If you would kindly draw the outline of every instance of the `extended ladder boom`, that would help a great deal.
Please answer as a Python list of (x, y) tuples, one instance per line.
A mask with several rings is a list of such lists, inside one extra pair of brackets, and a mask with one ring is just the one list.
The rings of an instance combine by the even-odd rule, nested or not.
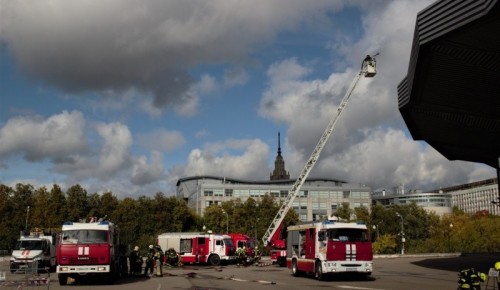
[(376, 61), (374, 57), (367, 55), (363, 62), (360, 70), (354, 79), (339, 106), (337, 110), (337, 114), (332, 118), (319, 141), (305, 166), (296, 180), (285, 200), (263, 237), (264, 245), (267, 245), (270, 241), (283, 221), (294, 200), (301, 188), (310, 172), (316, 163), (321, 152), (333, 131), (335, 125), (340, 116), (347, 104), (349, 99), (362, 76), (369, 77), (375, 76), (376, 72)]

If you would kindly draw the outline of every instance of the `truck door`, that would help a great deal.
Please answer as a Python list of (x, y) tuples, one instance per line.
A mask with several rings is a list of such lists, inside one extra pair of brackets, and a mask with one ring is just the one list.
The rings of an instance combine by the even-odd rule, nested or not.
[(305, 254), (307, 259), (314, 259), (315, 257), (315, 247), (316, 235), (316, 231), (314, 228), (310, 228), (306, 230), (306, 245)]
[(197, 255), (200, 262), (204, 262), (206, 261), (206, 257), (208, 254), (208, 246), (207, 239), (204, 237), (196, 237), (198, 238), (194, 238), (195, 242), (194, 248), (196, 249), (196, 253), (195, 254)]

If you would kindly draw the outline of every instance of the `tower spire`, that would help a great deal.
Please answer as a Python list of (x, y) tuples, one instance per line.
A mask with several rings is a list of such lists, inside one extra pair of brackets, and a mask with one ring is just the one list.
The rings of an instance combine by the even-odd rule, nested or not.
[(278, 153), (277, 151), (278, 155), (281, 155), (281, 151), (280, 140), (280, 132), (278, 132)]
[(289, 179), (289, 174), (285, 169), (285, 163), (282, 156), (281, 155), (281, 147), (280, 136), (280, 132), (278, 132), (278, 148), (277, 155), (275, 161), (275, 167), (273, 172), (271, 173), (270, 178), (272, 180), (278, 180)]

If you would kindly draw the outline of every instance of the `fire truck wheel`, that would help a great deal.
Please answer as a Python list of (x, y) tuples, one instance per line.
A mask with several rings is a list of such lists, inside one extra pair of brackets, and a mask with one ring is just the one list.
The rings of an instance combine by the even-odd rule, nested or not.
[(292, 275), (296, 277), (301, 275), (300, 274), (300, 273), (297, 267), (297, 261), (295, 258), (292, 262)]
[(67, 276), (63, 274), (58, 274), (59, 285), (60, 284), (62, 286), (67, 285)]
[(209, 261), (210, 265), (214, 266), (218, 266), (220, 263), (220, 257), (217, 255), (215, 254), (209, 257)]
[(324, 276), (322, 272), (322, 267), (320, 262), (318, 262), (316, 263), (315, 272), (315, 278), (320, 281), (322, 281), (324, 278)]

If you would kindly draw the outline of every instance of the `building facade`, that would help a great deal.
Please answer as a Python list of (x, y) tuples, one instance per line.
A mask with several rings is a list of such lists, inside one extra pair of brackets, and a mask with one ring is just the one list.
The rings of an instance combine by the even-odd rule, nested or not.
[(452, 197), (452, 205), (467, 213), (472, 214), (480, 212), (486, 212), (493, 215), (500, 215), (500, 209), (498, 187), (498, 178), (494, 178), (445, 188), (433, 191), (446, 194), (450, 194)]
[[(286, 198), (295, 180), (248, 181), (214, 176), (197, 176), (178, 179), (176, 196), (185, 200), (188, 206), (203, 216), (204, 209), (213, 204), (221, 205), (223, 202), (238, 199), (244, 202), (249, 198), (258, 200), (266, 195), (274, 197), (277, 202), (282, 201)], [(348, 203), (350, 208), (363, 207), (369, 208), (371, 203), (371, 187), (329, 179), (308, 178), (295, 199), (292, 206), (299, 216), (300, 221), (319, 220), (332, 215), (344, 203)]]
[(438, 215), (444, 215), (452, 213), (452, 195), (449, 193), (442, 193), (423, 192), (419, 190), (413, 190), (405, 192), (403, 185), (393, 189), (393, 192), (387, 192), (384, 190), (373, 192), (372, 199), (373, 204), (379, 204), (388, 207), (396, 205), (408, 205), (414, 202), (428, 212), (433, 212)]
[[(278, 147), (274, 170), (270, 173), (270, 180), (262, 181), (253, 181), (213, 176), (199, 176), (182, 178), (178, 180), (176, 187), (176, 196), (185, 200), (188, 206), (203, 216), (204, 209), (214, 204), (220, 205), (224, 202), (239, 199), (243, 204), (250, 198), (257, 200), (267, 195), (274, 197), (276, 202), (284, 201), (295, 182), (286, 170), (284, 160), (281, 154), (280, 133), (278, 133)], [(293, 202), (292, 206), (299, 216), (300, 221), (320, 220), (332, 216), (343, 203), (347, 203), (350, 208), (363, 207), (369, 208), (371, 203), (371, 188), (364, 186), (331, 179), (307, 178)]]
[(425, 192), (418, 190), (405, 191), (403, 186), (395, 187), (391, 193), (384, 190), (373, 192), (372, 197), (373, 204), (380, 204), (389, 207), (395, 205), (404, 205), (413, 202), (430, 212), (434, 212), (439, 215), (450, 214), (455, 207), (469, 214), (475, 214), (479, 212), (485, 212), (495, 215), (500, 215), (500, 202), (498, 191), (498, 178), (493, 178), (475, 182)]

